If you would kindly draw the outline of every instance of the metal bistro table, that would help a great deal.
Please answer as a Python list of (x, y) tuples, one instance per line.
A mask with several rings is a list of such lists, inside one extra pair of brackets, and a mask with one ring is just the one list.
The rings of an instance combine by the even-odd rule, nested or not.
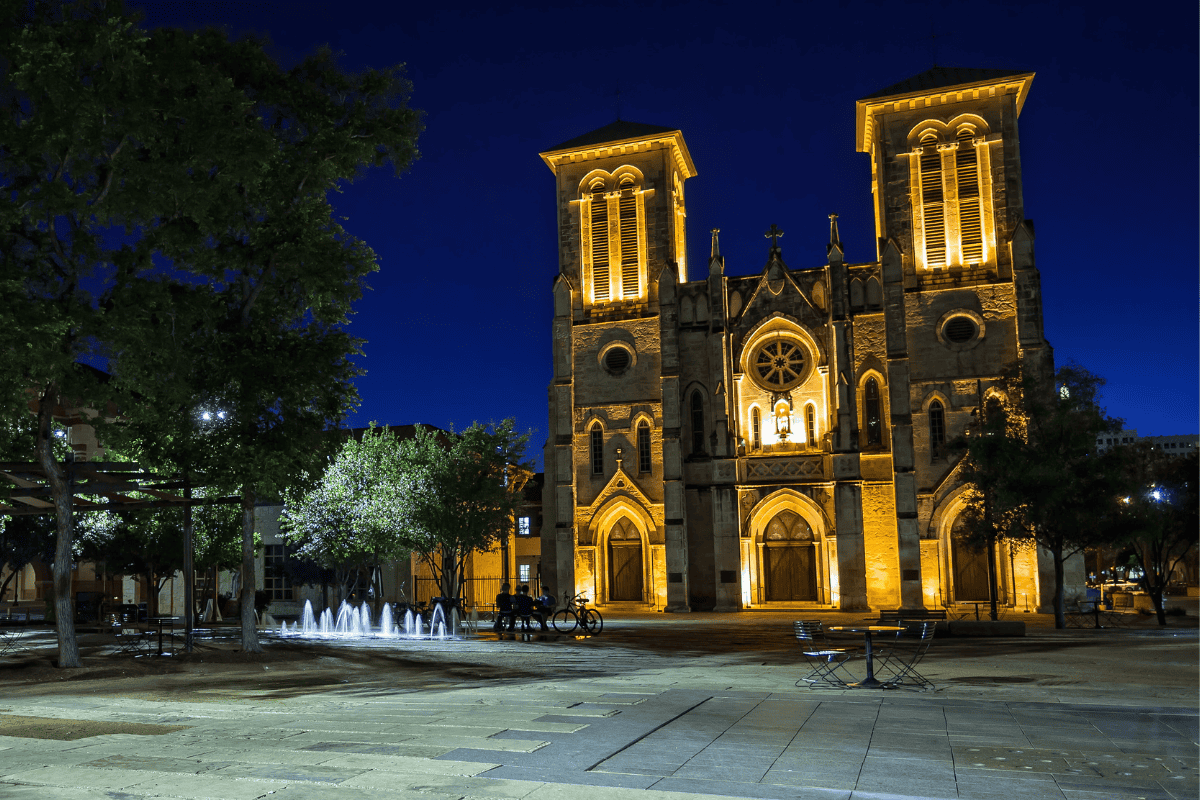
[(865, 637), (865, 653), (867, 668), (866, 678), (858, 683), (846, 684), (847, 688), (877, 688), (886, 687), (887, 684), (876, 679), (874, 675), (872, 633), (898, 633), (906, 629), (901, 626), (875, 625), (853, 625), (851, 626), (834, 626), (827, 629), (832, 631), (852, 633), (863, 633)]
[(181, 618), (169, 616), (161, 616), (157, 617), (150, 617), (147, 621), (149, 626), (156, 626), (158, 630), (158, 649), (157, 653), (160, 657), (164, 654), (163, 641), (164, 627), (173, 629), (171, 635), (174, 636), (174, 629)]

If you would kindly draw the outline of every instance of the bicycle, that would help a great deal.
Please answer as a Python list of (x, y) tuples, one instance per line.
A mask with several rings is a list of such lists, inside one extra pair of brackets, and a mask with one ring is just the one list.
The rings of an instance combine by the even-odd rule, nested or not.
[(581, 593), (566, 601), (566, 606), (556, 611), (551, 618), (551, 623), (557, 632), (568, 634), (574, 632), (577, 627), (582, 628), (586, 634), (597, 635), (601, 633), (603, 626), (603, 618), (597, 610), (586, 608), (588, 598)]

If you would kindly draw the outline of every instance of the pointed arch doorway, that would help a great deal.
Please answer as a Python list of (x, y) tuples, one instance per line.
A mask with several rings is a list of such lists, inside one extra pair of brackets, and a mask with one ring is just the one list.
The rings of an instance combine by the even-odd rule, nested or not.
[(985, 601), (990, 599), (987, 556), (986, 548), (981, 546), (973, 546), (964, 539), (964, 526), (960, 515), (953, 524), (950, 535), (953, 582), (953, 597), (956, 602)]
[(795, 511), (783, 510), (774, 516), (767, 525), (763, 535), (763, 563), (766, 600), (770, 602), (788, 601), (813, 602), (818, 600), (816, 547), (812, 530), (806, 521)]
[(608, 536), (608, 598), (610, 602), (642, 602), (644, 598), (644, 563), (642, 542), (639, 530), (628, 517), (622, 515), (612, 527)]

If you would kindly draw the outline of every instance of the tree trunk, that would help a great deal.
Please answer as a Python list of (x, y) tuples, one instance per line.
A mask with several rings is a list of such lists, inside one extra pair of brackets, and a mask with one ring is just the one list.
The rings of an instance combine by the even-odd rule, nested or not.
[(74, 622), (74, 611), (72, 599), (73, 545), (74, 524), (72, 506), (72, 489), (69, 476), (64, 477), (53, 455), (53, 432), (52, 428), (53, 408), (57, 398), (57, 386), (50, 382), (39, 400), (36, 451), (38, 463), (47, 476), (55, 509), (56, 543), (53, 568), (54, 608), (59, 647), (58, 667), (77, 668), (81, 666)]
[(1064, 588), (1065, 578), (1064, 558), (1061, 547), (1051, 548), (1054, 567), (1054, 588), (1053, 603), (1056, 629), (1065, 629)]
[(1151, 599), (1156, 615), (1157, 620), (1160, 626), (1164, 626), (1167, 624), (1163, 599), (1164, 591), (1162, 584), (1155, 588), (1148, 588), (1147, 592)]
[(262, 653), (262, 648), (258, 640), (256, 627), (255, 596), (254, 513), (254, 489), (244, 484), (242, 494), (242, 554), (240, 604), (242, 651), (250, 653)]

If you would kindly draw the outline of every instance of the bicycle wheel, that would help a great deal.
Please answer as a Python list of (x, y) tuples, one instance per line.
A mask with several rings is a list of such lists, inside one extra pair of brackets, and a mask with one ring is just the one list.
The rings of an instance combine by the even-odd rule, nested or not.
[(598, 611), (593, 609), (588, 609), (583, 612), (581, 624), (588, 633), (592, 635), (598, 635), (602, 632), (603, 624), (602, 617)]
[(568, 609), (561, 609), (556, 611), (551, 619), (552, 624), (556, 631), (560, 633), (568, 634), (573, 632), (577, 626), (579, 621), (575, 614)]

